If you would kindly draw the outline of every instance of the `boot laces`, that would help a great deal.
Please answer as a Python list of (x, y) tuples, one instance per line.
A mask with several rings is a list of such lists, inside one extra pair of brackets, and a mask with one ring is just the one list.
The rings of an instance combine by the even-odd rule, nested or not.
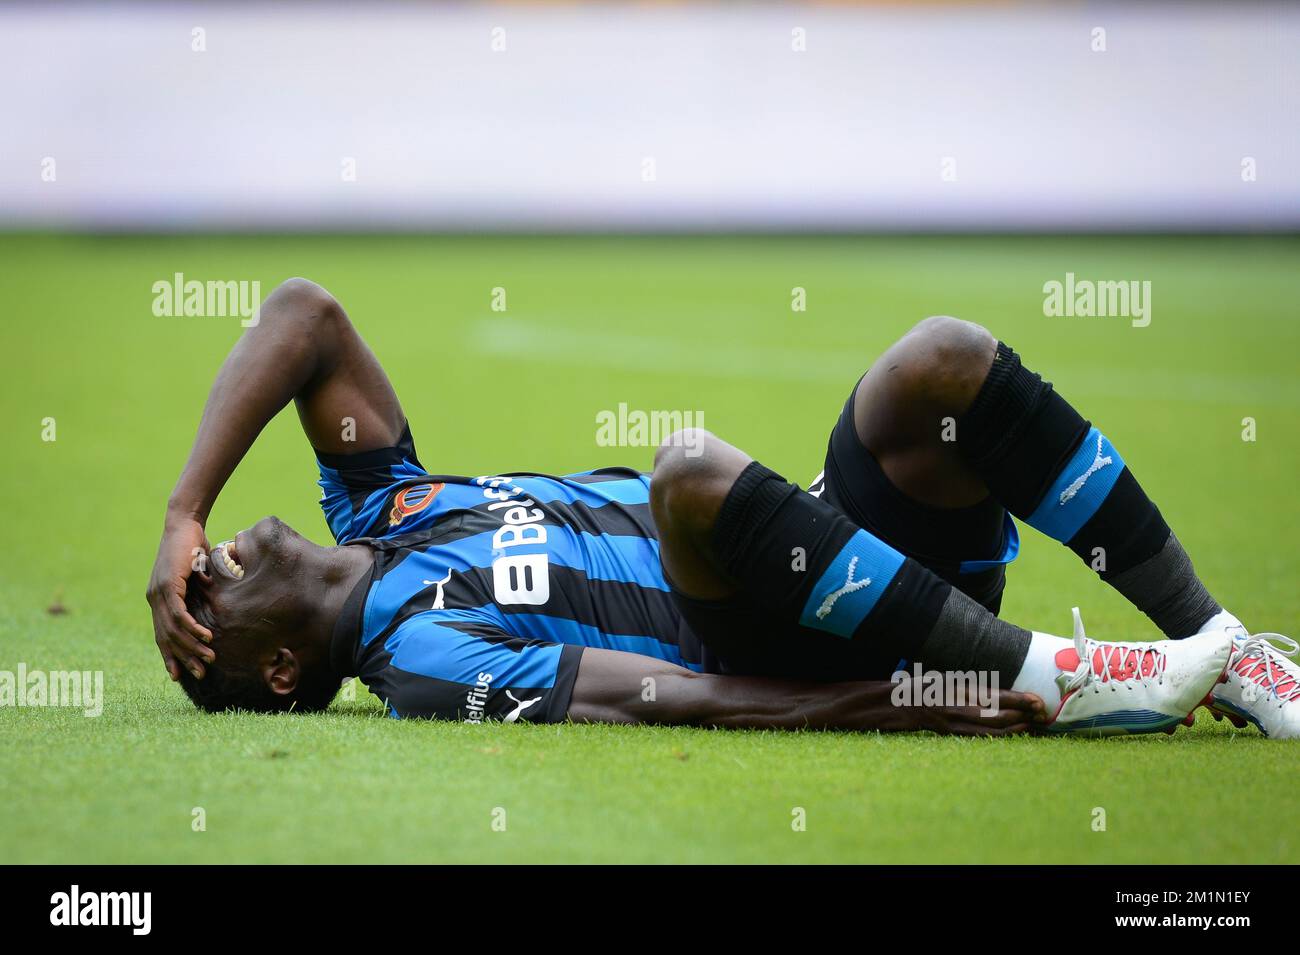
[(1292, 659), (1300, 649), (1300, 644), (1295, 639), (1278, 633), (1263, 632), (1250, 635), (1238, 648), (1229, 667), (1242, 679), (1263, 687), (1269, 694), (1278, 698), (1280, 704), (1300, 700), (1300, 668)]
[[(1072, 608), (1074, 619), (1074, 646), (1080, 663), (1063, 687), (1066, 693), (1091, 687), (1097, 694), (1108, 684), (1113, 692), (1119, 688), (1114, 684), (1122, 683), (1132, 689), (1134, 683), (1146, 685), (1148, 681), (1162, 682), (1167, 662), (1166, 655), (1150, 646), (1137, 646), (1097, 641), (1086, 637), (1079, 608)], [(1149, 656), (1152, 663), (1150, 673), (1143, 673), (1143, 667)], [(1100, 653), (1100, 667), (1094, 667), (1093, 658)]]

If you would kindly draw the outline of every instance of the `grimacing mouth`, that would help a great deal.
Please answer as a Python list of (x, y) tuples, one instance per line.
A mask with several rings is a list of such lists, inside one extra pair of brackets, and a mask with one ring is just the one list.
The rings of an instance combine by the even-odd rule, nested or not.
[(210, 556), (214, 572), (237, 581), (243, 579), (246, 571), (244, 565), (240, 562), (236, 535), (234, 539), (224, 541), (213, 547)]

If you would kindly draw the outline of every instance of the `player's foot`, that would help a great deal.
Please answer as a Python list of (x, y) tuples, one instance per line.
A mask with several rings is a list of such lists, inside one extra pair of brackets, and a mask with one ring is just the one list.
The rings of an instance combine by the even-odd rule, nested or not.
[(1190, 726), (1192, 710), (1207, 700), (1213, 688), (1223, 675), (1233, 651), (1232, 638), (1225, 632), (1201, 634), (1178, 641), (1138, 642), (1105, 642), (1086, 638), (1078, 608), (1074, 608), (1074, 645), (1055, 654), (1062, 702), (1047, 727), (1050, 732), (1090, 735), (1134, 734), (1173, 730), (1180, 722)]
[(1228, 669), (1227, 680), (1214, 688), (1211, 709), (1217, 716), (1225, 715), (1239, 727), (1252, 722), (1266, 737), (1278, 739), (1300, 738), (1300, 667), (1292, 658), (1300, 649), (1300, 645), (1292, 638), (1273, 633), (1261, 633), (1234, 640), (1234, 650)]

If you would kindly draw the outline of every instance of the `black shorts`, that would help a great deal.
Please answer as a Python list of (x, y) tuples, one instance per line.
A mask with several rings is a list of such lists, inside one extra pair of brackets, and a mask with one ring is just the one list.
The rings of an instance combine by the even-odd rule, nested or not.
[[(1018, 553), (1018, 532), (1004, 508), (991, 498), (965, 509), (932, 509), (908, 497), (891, 483), (872, 454), (858, 440), (853, 420), (854, 397), (851, 393), (830, 435), (823, 469), (807, 490), (841, 512), (853, 522), (927, 568), (997, 614), (1005, 585), (1005, 565)], [(796, 625), (775, 626), (741, 599), (703, 602), (673, 590), (673, 595), (689, 633), (681, 636), (690, 644), (698, 643), (705, 671), (827, 681), (883, 679), (910, 662), (880, 645), (869, 646)]]

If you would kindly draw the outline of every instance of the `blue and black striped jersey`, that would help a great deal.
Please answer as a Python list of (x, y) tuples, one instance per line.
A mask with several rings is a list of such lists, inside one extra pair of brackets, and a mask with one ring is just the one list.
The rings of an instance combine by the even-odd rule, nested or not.
[(372, 573), (357, 586), (336, 626), (332, 656), (337, 667), (358, 675), (395, 716), (437, 717), (477, 722), (485, 719), (555, 721), (565, 718), (581, 653), (586, 646), (628, 651), (701, 670), (700, 646), (681, 620), (661, 571), (657, 535), (649, 510), (649, 476), (630, 469), (610, 468), (558, 477), (530, 473), (469, 477), (428, 474), (419, 463), (408, 429), (398, 447), (348, 456), (317, 454), (324, 493), (321, 504), (338, 543), (364, 541), (376, 550)]

